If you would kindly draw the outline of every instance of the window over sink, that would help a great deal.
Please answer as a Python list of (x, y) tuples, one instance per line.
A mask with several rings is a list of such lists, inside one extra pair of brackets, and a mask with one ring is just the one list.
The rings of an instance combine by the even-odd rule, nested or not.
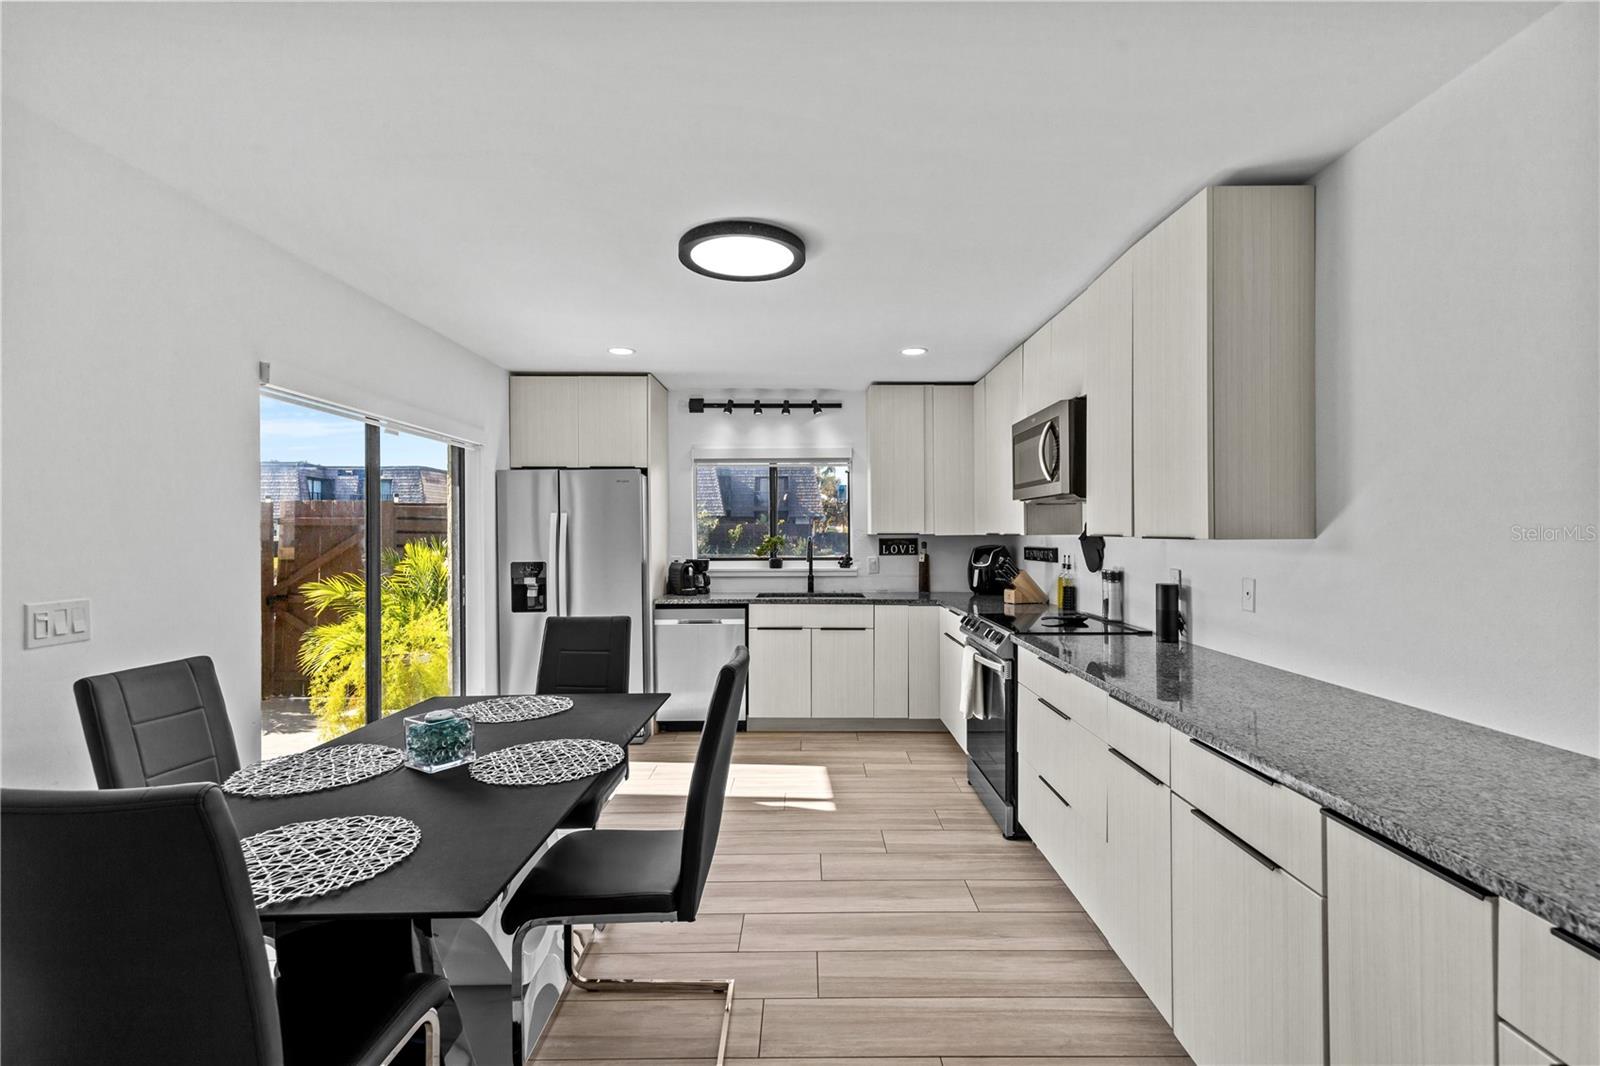
[(716, 560), (755, 560), (766, 557), (758, 547), (773, 534), (783, 540), (780, 556), (787, 559), (805, 558), (807, 539), (814, 539), (816, 559), (836, 559), (848, 554), (850, 541), (849, 461), (845, 460), (820, 460), (696, 459), (694, 465), (695, 555)]

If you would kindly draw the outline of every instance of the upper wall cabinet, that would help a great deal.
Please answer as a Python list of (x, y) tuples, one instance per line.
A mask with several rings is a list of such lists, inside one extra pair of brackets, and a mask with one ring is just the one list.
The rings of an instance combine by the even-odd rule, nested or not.
[(665, 424), (665, 388), (650, 375), (514, 375), (510, 380), (510, 461), (512, 467), (652, 467), (662, 458), (652, 455), (652, 441), (664, 452)]
[(1134, 533), (1133, 488), (1133, 267), (1131, 254), (1124, 254), (1069, 306), (1070, 320), (1057, 319), (1057, 336), (1066, 336), (1071, 352), (1069, 359), (1082, 365), (1082, 391), (1088, 397), (1086, 420), (1086, 478), (1088, 493), (1083, 506), (1083, 519), (1091, 533), (1130, 536)]
[(1314, 448), (1314, 190), (1308, 186), (1206, 188), (1142, 239), (1133, 249), (1133, 518), (1138, 536), (1269, 539), (1316, 536)]
[(867, 392), (867, 431), (871, 471), (869, 487), (868, 530), (881, 533), (918, 533), (926, 531), (926, 475), (927, 455), (925, 447), (927, 397), (925, 385), (872, 385)]
[(974, 419), (981, 429), (975, 440), (974, 457), (974, 532), (982, 534), (1020, 534), (1024, 532), (1023, 504), (1012, 499), (1011, 426), (1030, 412), (1024, 393), (1024, 348), (1018, 347), (984, 377), (982, 391), (984, 413), (981, 419)]
[(870, 386), (867, 395), (867, 424), (870, 471), (868, 499), (868, 530), (878, 533), (968, 534), (973, 529), (973, 387), (968, 385), (879, 385)]

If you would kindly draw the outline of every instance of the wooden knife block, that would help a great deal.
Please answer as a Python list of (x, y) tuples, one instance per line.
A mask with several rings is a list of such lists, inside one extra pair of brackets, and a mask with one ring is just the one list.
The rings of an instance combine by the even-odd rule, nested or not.
[(1011, 587), (1004, 590), (1003, 601), (1008, 604), (1045, 604), (1049, 602), (1044, 592), (1033, 579), (1024, 572), (1019, 572), (1013, 580)]

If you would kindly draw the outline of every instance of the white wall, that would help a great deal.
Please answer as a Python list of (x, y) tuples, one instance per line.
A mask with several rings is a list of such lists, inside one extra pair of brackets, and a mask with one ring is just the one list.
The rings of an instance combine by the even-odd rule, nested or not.
[[(1597, 186), (1596, 7), (1571, 3), (1542, 19), (1318, 174), (1317, 415), (1319, 537), (1315, 541), (1219, 543), (1111, 539), (1106, 561), (1127, 569), (1131, 619), (1151, 623), (1155, 583), (1179, 566), (1191, 588), (1195, 642), (1587, 754), (1600, 752), (1597, 599), (1600, 572), (1597, 411)], [(1580, 527), (1578, 539), (1521, 539), (1517, 527)], [(1240, 581), (1257, 579), (1257, 611), (1240, 611)], [(1076, 539), (1023, 538), (1075, 548)], [(1098, 603), (1098, 581), (1089, 577), (1084, 592)], [(1037, 578), (1054, 568), (1032, 563)]]
[[(756, 455), (771, 449), (812, 449), (829, 454), (851, 454), (852, 550), (858, 574), (842, 576), (833, 562), (818, 565), (818, 589), (843, 591), (916, 590), (918, 568), (915, 558), (884, 558), (878, 573), (868, 572), (877, 550), (876, 538), (866, 534), (866, 504), (870, 482), (865, 391), (807, 392), (731, 388), (726, 390), (674, 390), (669, 393), (668, 440), (671, 501), (670, 558), (694, 556), (692, 457), (697, 449), (748, 450)], [(933, 589), (965, 588), (964, 567), (971, 547), (986, 538), (929, 537)], [(796, 406), (789, 417), (775, 411), (756, 416), (751, 411), (688, 413), (690, 396), (800, 403), (814, 398), (844, 405), (815, 415)], [(721, 573), (713, 574), (713, 592), (740, 593), (804, 588), (805, 566), (790, 561), (782, 571), (758, 571), (750, 577)]]
[[(243, 757), (250, 761), (259, 749), (258, 361), (268, 361), (353, 403), (439, 429), (476, 431), (485, 444), (468, 471), (468, 685), (479, 692), (494, 671), (492, 556), (494, 467), (505, 464), (506, 373), (285, 253), (7, 100), (4, 107), (3, 519), (3, 678), (0, 682), (0, 772), (10, 786), (93, 787), (92, 775), (71, 693), (73, 679), (89, 674), (192, 654), (210, 654), (217, 665)], [(94, 632), (89, 643), (23, 651), (21, 604), (29, 600), (90, 597)]]

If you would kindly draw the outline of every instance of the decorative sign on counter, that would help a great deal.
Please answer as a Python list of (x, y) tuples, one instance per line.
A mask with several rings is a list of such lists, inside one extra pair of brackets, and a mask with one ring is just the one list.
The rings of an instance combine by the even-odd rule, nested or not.
[(918, 539), (914, 537), (879, 537), (879, 556), (899, 556), (914, 557), (918, 555)]
[(474, 729), (472, 721), (449, 709), (438, 709), (419, 716), (409, 716), (404, 719), (405, 737), (405, 762), (408, 767), (428, 773), (434, 773), (471, 763), (475, 758)]

